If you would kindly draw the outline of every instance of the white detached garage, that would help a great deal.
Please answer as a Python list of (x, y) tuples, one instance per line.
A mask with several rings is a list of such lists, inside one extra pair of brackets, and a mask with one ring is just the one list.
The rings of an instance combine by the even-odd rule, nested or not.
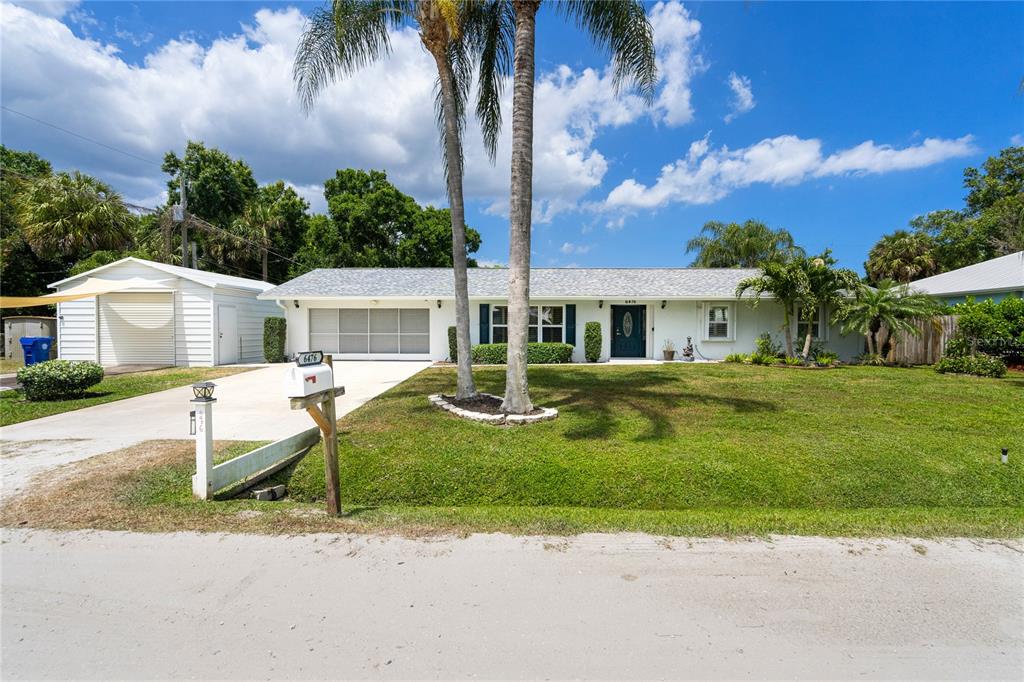
[(206, 366), (263, 361), (262, 335), (265, 317), (283, 317), (283, 311), (274, 301), (259, 301), (256, 297), (274, 286), (266, 282), (208, 272), (130, 257), (49, 285), (59, 293), (102, 292), (96, 295), (57, 303), (58, 357), (70, 360), (92, 360), (106, 366), (128, 364)]

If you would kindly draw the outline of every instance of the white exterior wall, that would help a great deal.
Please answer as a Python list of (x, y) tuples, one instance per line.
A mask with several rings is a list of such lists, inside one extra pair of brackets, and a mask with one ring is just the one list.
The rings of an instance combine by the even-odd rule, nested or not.
[(235, 306), (237, 313), (237, 326), (240, 343), (239, 363), (259, 363), (264, 361), (263, 344), (263, 334), (264, 320), (268, 317), (284, 317), (284, 312), (275, 301), (257, 301), (255, 292), (219, 286), (213, 289), (213, 303), (210, 321), (211, 333), (208, 338), (210, 342), (211, 361), (219, 364), (218, 347), (215, 343), (218, 327), (216, 317), (217, 306), (224, 305)]
[[(283, 312), (275, 301), (260, 301), (256, 299), (258, 292), (226, 287), (215, 288), (172, 275), (143, 264), (129, 261), (103, 270), (102, 278), (114, 280), (144, 278), (154, 283), (144, 291), (172, 291), (174, 296), (175, 362), (176, 366), (212, 366), (216, 363), (215, 324), (215, 303), (234, 305), (238, 311), (238, 327), (242, 351), (239, 362), (261, 362), (263, 358), (262, 342), (263, 320), (267, 316), (280, 317)], [(71, 360), (97, 360), (97, 298), (58, 303), (57, 320), (59, 357)]]
[[(766, 331), (771, 333), (779, 344), (783, 345), (782, 308), (772, 300), (764, 300), (755, 308), (745, 301), (730, 300), (718, 301), (669, 300), (662, 309), (660, 300), (642, 300), (632, 301), (605, 299), (601, 308), (596, 300), (534, 299), (530, 302), (537, 305), (576, 305), (576, 341), (573, 362), (585, 362), (583, 342), (586, 322), (595, 321), (601, 323), (602, 339), (601, 361), (608, 361), (611, 351), (612, 305), (646, 305), (646, 358), (661, 359), (664, 340), (671, 339), (678, 353), (685, 346), (687, 336), (692, 337), (694, 346), (707, 359), (720, 360), (732, 353), (749, 353), (754, 350), (756, 337)], [(309, 308), (365, 308), (426, 307), (430, 310), (430, 359), (435, 361), (448, 359), (447, 327), (455, 325), (454, 300), (443, 300), (439, 310), (436, 300), (416, 299), (349, 299), (300, 300), (298, 309), (291, 300), (287, 300), (287, 351), (289, 355), (309, 349)], [(729, 305), (732, 329), (729, 340), (705, 340), (704, 322), (708, 303)], [(824, 345), (847, 362), (862, 352), (862, 338), (857, 335), (843, 336), (834, 324), (827, 331)], [(505, 305), (505, 299), (474, 299), (470, 303), (470, 332), (473, 346), (480, 342), (480, 304)], [(800, 345), (796, 338), (796, 324), (793, 320), (794, 345), (799, 351)]]

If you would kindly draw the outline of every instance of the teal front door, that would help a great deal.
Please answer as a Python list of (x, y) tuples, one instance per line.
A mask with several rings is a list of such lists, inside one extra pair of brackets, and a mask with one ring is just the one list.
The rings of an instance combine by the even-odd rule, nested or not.
[(613, 333), (611, 353), (612, 357), (644, 357), (646, 348), (644, 313), (644, 306), (628, 305), (622, 306), (614, 305), (612, 309)]

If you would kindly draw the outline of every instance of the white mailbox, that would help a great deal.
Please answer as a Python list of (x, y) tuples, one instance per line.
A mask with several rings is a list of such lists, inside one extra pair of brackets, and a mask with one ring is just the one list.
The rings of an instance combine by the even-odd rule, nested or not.
[(306, 366), (293, 366), (285, 373), (284, 385), (285, 397), (292, 398), (301, 398), (333, 388), (333, 377), (332, 370), (326, 363)]

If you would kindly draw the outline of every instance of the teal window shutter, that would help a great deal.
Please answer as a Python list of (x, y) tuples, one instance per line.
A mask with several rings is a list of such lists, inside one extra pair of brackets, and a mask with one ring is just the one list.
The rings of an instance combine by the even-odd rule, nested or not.
[(567, 304), (565, 307), (565, 342), (570, 345), (576, 346), (576, 304)]
[(485, 344), (490, 343), (490, 305), (483, 302), (480, 306), (479, 335), (479, 344)]

